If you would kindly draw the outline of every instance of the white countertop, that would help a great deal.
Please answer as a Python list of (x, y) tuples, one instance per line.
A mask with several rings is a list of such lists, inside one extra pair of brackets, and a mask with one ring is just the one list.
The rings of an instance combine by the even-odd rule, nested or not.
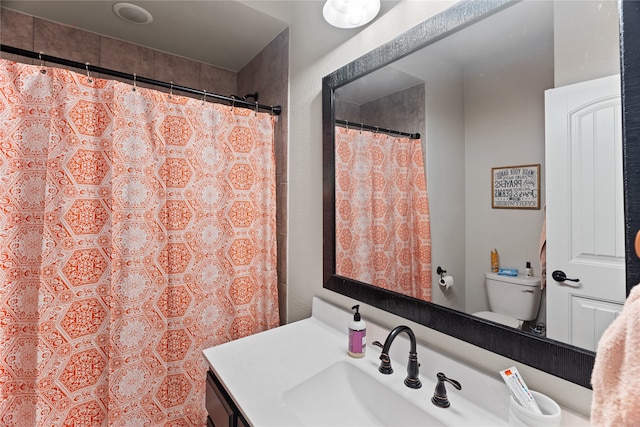
[[(422, 388), (415, 390), (404, 387), (409, 344), (406, 334), (401, 334), (395, 340), (390, 351), (394, 372), (391, 376), (378, 373), (380, 348), (370, 345), (375, 339), (383, 343), (389, 331), (367, 321), (367, 355), (361, 359), (350, 358), (347, 353), (347, 327), (352, 314), (314, 297), (313, 317), (207, 349), (203, 353), (208, 363), (236, 403), (246, 420), (255, 426), (300, 426), (305, 425), (283, 401), (283, 393), (339, 361), (355, 364), (394, 391), (427, 411), (450, 425), (507, 425), (509, 395), (505, 385), (498, 377), (498, 373), (493, 377), (418, 344), (418, 355)], [(436, 372), (443, 372), (449, 377), (459, 381), (463, 387), (461, 391), (447, 387), (451, 407), (446, 409), (437, 408), (429, 402), (436, 385)], [(563, 409), (563, 425), (588, 426), (588, 420)]]

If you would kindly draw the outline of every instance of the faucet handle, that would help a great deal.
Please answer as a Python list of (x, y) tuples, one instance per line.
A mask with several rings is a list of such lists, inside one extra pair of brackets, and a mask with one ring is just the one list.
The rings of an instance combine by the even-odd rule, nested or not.
[(448, 399), (445, 385), (445, 381), (453, 385), (457, 390), (461, 390), (462, 386), (458, 381), (446, 377), (444, 373), (440, 372), (437, 375), (438, 382), (437, 383), (434, 394), (431, 400), (433, 404), (437, 406), (442, 408), (446, 408), (450, 406), (450, 403)]
[(371, 344), (382, 348), (383, 350), (380, 356), (381, 363), (379, 367), (379, 372), (384, 373), (382, 374), (388, 375), (393, 373), (393, 369), (391, 365), (391, 361), (389, 356), (388, 354), (384, 352), (384, 347), (379, 341), (375, 341)]

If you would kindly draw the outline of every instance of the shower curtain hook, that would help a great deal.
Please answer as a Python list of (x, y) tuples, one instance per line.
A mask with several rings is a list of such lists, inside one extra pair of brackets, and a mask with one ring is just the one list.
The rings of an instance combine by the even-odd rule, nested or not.
[(236, 99), (234, 95), (231, 95), (232, 102), (231, 111), (233, 114), (235, 106), (235, 101)]
[(135, 92), (137, 88), (137, 77), (136, 73), (133, 73), (133, 91)]
[(206, 90), (203, 89), (203, 94), (202, 103), (204, 106), (205, 101), (206, 103), (206, 98), (207, 94)]
[(256, 101), (255, 106), (254, 115), (257, 116), (259, 105), (258, 101), (257, 103)]
[(169, 99), (172, 99), (173, 93), (173, 83), (171, 80), (170, 84), (170, 88)]
[(379, 126), (376, 126), (375, 134), (376, 132), (376, 135), (379, 131)]
[(345, 120), (345, 125), (347, 130), (349, 130), (349, 124), (348, 120)]
[(40, 51), (38, 57), (41, 62), (41, 72), (42, 74), (46, 74), (47, 71), (46, 70), (44, 67), (45, 67), (45, 62), (42, 58), (43, 53), (44, 52)]
[(364, 128), (364, 124), (362, 123), (360, 123), (360, 134), (361, 134)]
[(89, 83), (91, 83), (93, 82), (90, 75), (89, 67), (90, 63), (86, 61), (85, 66), (87, 78), (87, 82)]

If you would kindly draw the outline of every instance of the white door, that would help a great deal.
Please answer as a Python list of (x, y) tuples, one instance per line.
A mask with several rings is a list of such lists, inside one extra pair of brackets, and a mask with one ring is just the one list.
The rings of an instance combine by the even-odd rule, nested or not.
[[(602, 333), (616, 316), (625, 300), (625, 272), (621, 113), (619, 76), (612, 76), (545, 91), (546, 143), (547, 287), (547, 337), (594, 351)], [(564, 273), (568, 280), (562, 280), (558, 273), (552, 278), (553, 271)]]

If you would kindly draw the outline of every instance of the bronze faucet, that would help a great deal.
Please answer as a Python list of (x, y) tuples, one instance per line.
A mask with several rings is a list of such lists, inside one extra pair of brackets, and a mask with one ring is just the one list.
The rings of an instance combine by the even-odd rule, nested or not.
[(417, 357), (416, 342), (415, 336), (412, 330), (407, 326), (401, 325), (393, 329), (388, 335), (383, 346), (379, 341), (374, 341), (372, 344), (383, 348), (380, 357), (381, 363), (379, 369), (380, 372), (384, 374), (391, 374), (393, 371), (389, 355), (389, 351), (392, 343), (396, 336), (402, 332), (406, 332), (408, 334), (410, 341), (410, 350), (407, 371), (408, 374), (403, 383), (408, 387), (416, 389), (420, 388), (422, 384), (418, 377), (419, 377), (419, 365)]

